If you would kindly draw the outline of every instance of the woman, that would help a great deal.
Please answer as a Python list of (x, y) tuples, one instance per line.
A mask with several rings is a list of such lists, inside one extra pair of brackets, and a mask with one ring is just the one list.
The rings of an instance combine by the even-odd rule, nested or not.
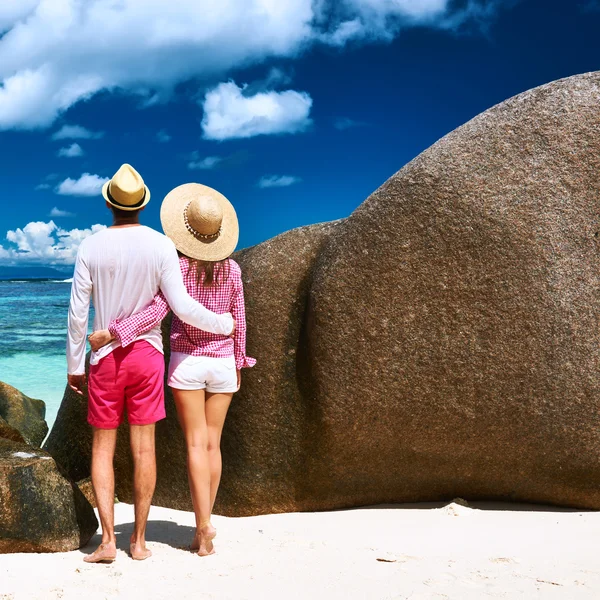
[[(196, 521), (196, 531), (192, 547), (201, 557), (214, 553), (213, 540), (217, 533), (210, 520), (221, 476), (220, 440), (223, 427), (232, 396), (241, 386), (241, 368), (254, 366), (256, 361), (245, 354), (246, 323), (241, 268), (229, 257), (237, 245), (239, 230), (236, 213), (230, 202), (217, 191), (202, 185), (192, 183), (177, 187), (168, 194), (161, 207), (161, 220), (165, 233), (174, 243), (180, 255), (180, 265), (188, 293), (210, 310), (220, 314), (230, 312), (237, 323), (233, 338), (209, 333), (187, 325), (173, 316), (170, 338), (171, 354), (167, 383), (172, 389), (178, 415), (186, 439), (188, 476)], [(134, 341), (139, 334), (155, 326), (166, 316), (170, 309), (161, 292), (148, 308), (123, 320), (111, 322), (109, 329), (93, 333), (89, 338), (93, 348), (100, 347), (116, 338), (123, 347)]]

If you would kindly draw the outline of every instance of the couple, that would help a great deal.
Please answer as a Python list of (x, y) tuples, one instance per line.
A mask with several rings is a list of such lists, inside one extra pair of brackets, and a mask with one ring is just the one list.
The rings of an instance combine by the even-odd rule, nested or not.
[(239, 231), (236, 213), (230, 202), (217, 191), (196, 183), (181, 185), (166, 195), (161, 208), (161, 221), (167, 237), (139, 223), (139, 215), (150, 200), (150, 192), (139, 173), (125, 163), (101, 191), (113, 215), (113, 225), (85, 239), (79, 246), (72, 287), (68, 324), (67, 357), (69, 386), (81, 395), (86, 384), (85, 361), (89, 306), (92, 296), (95, 312), (88, 390), (88, 421), (93, 429), (91, 477), (102, 529), (102, 544), (84, 561), (104, 562), (116, 559), (116, 541), (114, 531), (114, 475), (113, 462), (118, 428), (127, 410), (134, 469), (135, 526), (130, 542), (130, 557), (140, 561), (152, 555), (145, 542), (146, 525), (156, 482), (155, 423), (165, 417), (164, 394), (164, 362), (160, 322), (171, 309), (174, 313), (170, 337), (171, 353), (168, 378), (187, 445), (189, 483), (196, 520), (196, 533), (191, 547), (201, 556), (212, 554), (215, 531), (210, 519), (221, 475), (220, 437), (232, 396), (241, 387), (240, 369), (256, 364), (245, 352), (245, 309), (240, 267), (229, 257), (237, 245)]

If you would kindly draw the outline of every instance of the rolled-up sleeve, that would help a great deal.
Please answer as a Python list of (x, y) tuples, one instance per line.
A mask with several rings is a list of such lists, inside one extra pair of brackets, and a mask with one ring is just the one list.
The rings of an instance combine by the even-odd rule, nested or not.
[(246, 324), (244, 294), (241, 275), (235, 281), (235, 287), (232, 302), (231, 312), (236, 322), (236, 329), (234, 337), (234, 355), (237, 369), (248, 368), (253, 367), (256, 363), (256, 359), (246, 355)]
[(133, 315), (127, 319), (111, 321), (108, 328), (113, 336), (124, 348), (136, 340), (138, 336), (159, 324), (166, 316), (171, 309), (165, 299), (163, 293), (159, 292), (148, 307), (142, 311)]
[(86, 339), (88, 324), (90, 300), (92, 291), (92, 282), (89, 270), (81, 247), (77, 257), (73, 279), (68, 317), (67, 352), (67, 360), (68, 374), (76, 375), (85, 374)]
[(219, 315), (209, 310), (195, 300), (188, 294), (184, 284), (175, 247), (173, 245), (172, 252), (166, 253), (163, 262), (160, 287), (163, 294), (172, 310), (183, 322), (208, 332), (223, 335), (229, 335), (233, 329), (233, 316), (229, 313)]

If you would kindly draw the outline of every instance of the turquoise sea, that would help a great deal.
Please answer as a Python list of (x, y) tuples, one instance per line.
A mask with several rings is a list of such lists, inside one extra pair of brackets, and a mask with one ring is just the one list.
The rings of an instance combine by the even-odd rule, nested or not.
[[(62, 399), (66, 383), (66, 358), (65, 353), (68, 309), (71, 287), (70, 282), (50, 280), (24, 280), (20, 281), (0, 281), (0, 380), (15, 387), (28, 396), (43, 400), (46, 404), (46, 419), (51, 429)], [(93, 311), (90, 315), (90, 325), (93, 318)]]

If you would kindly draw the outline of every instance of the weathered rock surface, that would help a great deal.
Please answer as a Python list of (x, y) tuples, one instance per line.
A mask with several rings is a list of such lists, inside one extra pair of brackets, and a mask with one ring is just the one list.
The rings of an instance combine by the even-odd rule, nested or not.
[(319, 257), (310, 296), (309, 354), (316, 402), (311, 435), (313, 449), (306, 466), (306, 508), (453, 498), (494, 498), (600, 508), (600, 72), (562, 80), (527, 92), (496, 106), (439, 141), (391, 178), (332, 233)]
[[(245, 371), (242, 390), (234, 399), (223, 436), (224, 471), (216, 512), (232, 515), (298, 510), (316, 510), (379, 503), (461, 498), (498, 498), (600, 509), (600, 176), (600, 72), (555, 82), (519, 95), (487, 111), (439, 141), (392, 177), (347, 219), (335, 224), (295, 230), (239, 254), (247, 295), (249, 353), (259, 358), (256, 368)], [(184, 450), (171, 397), (167, 398), (168, 419), (158, 426), (159, 481), (155, 503), (189, 509)], [(84, 410), (63, 407), (57, 421), (54, 450), (67, 454), (90, 447), (79, 432), (85, 420)], [(117, 495), (131, 502), (128, 444), (121, 439), (117, 459)], [(79, 458), (67, 458), (69, 468), (78, 469)]]
[(82, 493), (93, 508), (97, 508), (97, 506), (92, 484), (91, 477), (88, 477), (84, 479), (77, 482), (76, 483), (77, 486)]
[[(48, 431), (48, 427), (45, 420), (45, 403), (40, 400), (29, 398), (10, 385), (0, 382), (0, 417), (7, 425), (21, 434), (24, 441), (34, 446), (40, 446)], [(4, 428), (6, 435), (2, 434), (3, 428), (0, 424), (0, 438), (9, 436), (8, 430)], [(14, 439), (14, 435), (9, 439)]]
[[(80, 481), (90, 476), (91, 458), (92, 431), (87, 422), (87, 396), (82, 396), (74, 392), (67, 384), (64, 396), (53, 427), (44, 445), (43, 449), (52, 455), (57, 462), (68, 474), (73, 481)], [(89, 354), (86, 361), (86, 370), (89, 374)]]
[(11, 426), (0, 416), (0, 438), (2, 438), (18, 442), (25, 443), (25, 441), (22, 435), (18, 430)]
[(74, 550), (86, 544), (97, 529), (98, 525), (93, 509), (75, 485), (62, 475), (51, 456), (26, 444), (0, 438), (0, 553), (25, 552), (58, 552)]

